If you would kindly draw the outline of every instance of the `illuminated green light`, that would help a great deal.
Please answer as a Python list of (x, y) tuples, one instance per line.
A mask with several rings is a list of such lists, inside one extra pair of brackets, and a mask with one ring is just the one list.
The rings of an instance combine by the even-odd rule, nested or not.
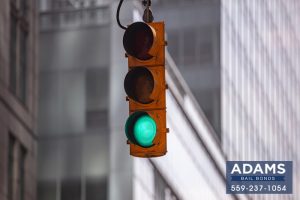
[(139, 144), (144, 147), (148, 147), (152, 145), (156, 134), (156, 124), (154, 120), (148, 115), (143, 115), (145, 116), (141, 116), (136, 122), (134, 126), (134, 136), (138, 143)]
[(125, 126), (125, 130), (127, 138), (133, 143), (146, 148), (151, 146), (153, 145), (153, 141), (156, 135), (156, 131), (157, 127), (155, 122), (152, 117), (151, 117), (145, 112), (136, 112), (130, 116), (127, 121)]

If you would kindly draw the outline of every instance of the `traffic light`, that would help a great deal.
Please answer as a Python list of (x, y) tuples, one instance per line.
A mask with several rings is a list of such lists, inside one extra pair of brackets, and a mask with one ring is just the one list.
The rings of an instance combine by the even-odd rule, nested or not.
[(165, 92), (166, 88), (165, 77), (165, 51), (164, 26), (164, 22), (154, 22), (150, 23), (136, 22), (127, 27), (123, 39), (123, 43), (128, 59), (128, 72), (124, 81), (124, 86), (129, 104), (129, 116), (125, 125), (125, 131), (130, 147), (130, 153), (132, 156), (143, 157), (153, 157), (165, 155), (167, 151), (166, 136), (167, 131), (166, 124), (166, 97)]

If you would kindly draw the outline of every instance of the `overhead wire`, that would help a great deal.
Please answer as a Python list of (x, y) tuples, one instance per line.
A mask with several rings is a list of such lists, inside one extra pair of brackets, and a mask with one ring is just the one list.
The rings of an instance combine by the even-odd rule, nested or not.
[(126, 27), (122, 25), (119, 18), (120, 10), (124, 0), (120, 0), (117, 10), (116, 16), (117, 22), (120, 27), (121, 28), (125, 30), (128, 29)]

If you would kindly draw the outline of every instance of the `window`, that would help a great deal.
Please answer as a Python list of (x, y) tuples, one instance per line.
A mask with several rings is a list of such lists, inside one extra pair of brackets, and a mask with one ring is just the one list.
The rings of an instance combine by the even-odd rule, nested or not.
[(16, 67), (16, 48), (17, 32), (16, 28), (17, 24), (17, 18), (14, 13), (11, 14), (10, 25), (10, 87), (11, 91), (15, 94), (17, 90), (16, 87), (17, 87), (16, 82), (16, 76), (17, 72)]
[(54, 180), (48, 181), (39, 181), (37, 185), (38, 186), (37, 191), (37, 199), (40, 200), (56, 200), (58, 190), (57, 189), (57, 182)]
[(183, 32), (184, 33), (183, 38), (183, 49), (184, 65), (189, 66), (189, 65), (193, 65), (197, 64), (196, 47), (197, 35), (195, 30), (191, 29), (188, 29)]
[(19, 157), (19, 164), (18, 162), (19, 166), (18, 165), (19, 169), (19, 179), (18, 183), (19, 195), (19, 200), (24, 200), (25, 194), (25, 167), (26, 153), (26, 149), (22, 147), (18, 150), (20, 150)]
[(213, 40), (211, 27), (204, 27), (200, 29), (191, 28), (182, 31), (174, 30), (168, 32), (168, 40), (171, 45), (168, 48), (171, 55), (174, 60), (179, 66), (181, 68), (185, 68), (190, 67), (192, 68), (205, 66), (211, 66), (213, 62), (214, 55), (213, 48)]
[(107, 179), (105, 178), (87, 178), (86, 181), (86, 200), (106, 200), (107, 198)]
[(25, 102), (26, 100), (26, 81), (27, 57), (27, 33), (25, 30), (21, 30), (20, 33), (20, 64), (19, 81), (20, 89), (19, 96), (22, 102)]
[(213, 49), (213, 43), (212, 39), (208, 38), (206, 40), (200, 39), (199, 40), (197, 43), (197, 62), (201, 65), (208, 64), (210, 66), (212, 65), (213, 61), (214, 54)]
[(27, 85), (26, 82), (27, 70), (28, 58), (27, 60), (28, 54), (28, 32), (29, 26), (27, 12), (27, 2), (29, 1), (23, 0), (11, 0), (10, 5), (10, 45), (9, 49), (10, 53), (10, 79), (9, 83), (10, 87), (12, 93), (16, 96), (26, 105), (26, 89)]
[(9, 135), (8, 150), (8, 181), (7, 179), (8, 185), (7, 183), (8, 189), (8, 193), (7, 191), (8, 196), (8, 200), (10, 200), (12, 199), (13, 189), (13, 181), (14, 177), (13, 176), (14, 158), (14, 154), (15, 138), (13, 136)]
[(181, 63), (180, 62), (180, 47), (181, 49), (180, 42), (180, 36), (179, 31), (175, 30), (177, 31), (172, 31), (168, 32), (168, 36), (167, 39), (169, 44), (173, 44), (169, 46), (168, 45), (168, 49), (172, 57), (177, 64), (183, 64)]
[[(7, 172), (8, 176), (7, 185), (7, 192), (8, 200), (12, 200), (15, 199), (20, 200), (24, 200), (25, 198), (25, 175), (26, 155), (27, 153), (25, 148), (19, 143), (18, 142), (12, 134), (9, 134), (8, 149), (8, 167)], [(18, 191), (15, 195), (14, 191)], [(14, 181), (16, 180), (17, 182)]]
[(81, 179), (67, 179), (62, 181), (61, 192), (61, 199), (64, 200), (80, 200), (81, 198)]
[(108, 116), (108, 98), (109, 94), (108, 89), (108, 69), (99, 69), (91, 68), (86, 70), (86, 82), (85, 87), (86, 95), (86, 127), (88, 131), (96, 131), (100, 133), (104, 133), (107, 132)]

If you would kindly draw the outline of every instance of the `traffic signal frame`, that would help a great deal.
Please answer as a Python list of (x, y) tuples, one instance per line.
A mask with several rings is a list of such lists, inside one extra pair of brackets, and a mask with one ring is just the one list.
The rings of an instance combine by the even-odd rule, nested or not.
[(166, 97), (165, 92), (166, 88), (165, 75), (165, 51), (164, 22), (155, 22), (149, 23), (139, 22), (135, 22), (128, 27), (124, 35), (123, 43), (128, 59), (128, 72), (124, 81), (124, 86), (129, 102), (129, 117), (126, 122), (125, 129), (126, 134), (130, 148), (130, 155), (138, 157), (153, 157), (162, 156), (167, 153), (167, 143), (166, 112)]

